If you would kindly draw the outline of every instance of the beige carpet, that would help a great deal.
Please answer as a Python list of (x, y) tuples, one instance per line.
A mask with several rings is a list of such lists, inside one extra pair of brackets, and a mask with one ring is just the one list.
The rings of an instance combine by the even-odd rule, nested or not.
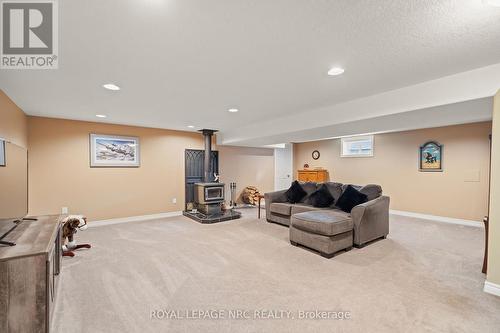
[[(244, 219), (211, 225), (202, 225), (183, 217), (98, 227), (77, 234), (78, 242), (92, 242), (93, 249), (80, 251), (75, 258), (64, 258), (62, 281), (53, 327), (55, 332), (336, 332), (500, 332), (500, 298), (482, 292), (484, 276), (481, 272), (484, 229), (436, 223), (408, 218), (392, 217), (389, 238), (329, 259), (324, 258), (307, 250), (289, 245), (287, 228), (255, 219), (255, 210), (246, 210)], [(151, 319), (151, 310), (178, 310), (178, 317), (187, 315), (186, 310), (217, 311), (226, 319), (201, 319)], [(351, 320), (321, 319), (299, 319), (300, 311), (350, 311)], [(290, 311), (290, 319), (258, 319), (254, 315), (269, 316), (264, 310)], [(249, 319), (228, 319), (229, 311), (244, 310)]]

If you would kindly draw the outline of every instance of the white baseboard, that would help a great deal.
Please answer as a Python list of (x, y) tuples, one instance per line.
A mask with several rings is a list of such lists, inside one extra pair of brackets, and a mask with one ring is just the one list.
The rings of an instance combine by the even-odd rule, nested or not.
[(493, 295), (500, 296), (500, 285), (487, 281), (485, 281), (484, 288), (484, 292), (488, 293)]
[(394, 210), (390, 210), (390, 214), (401, 216), (411, 217), (416, 218), (438, 222), (468, 226), (482, 228), (484, 228), (484, 224), (482, 222), (470, 220), (461, 219), (446, 217), (417, 213), (404, 211)]
[(125, 223), (143, 221), (164, 218), (173, 217), (182, 215), (182, 211), (176, 211), (172, 212), (147, 215), (118, 218), (89, 222), (87, 227), (95, 227)]

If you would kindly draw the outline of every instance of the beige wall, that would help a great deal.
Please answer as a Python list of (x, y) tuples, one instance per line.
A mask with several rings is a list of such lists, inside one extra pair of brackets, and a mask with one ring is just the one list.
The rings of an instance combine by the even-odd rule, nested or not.
[(28, 175), (27, 149), (8, 142), (5, 145), (6, 164), (4, 167), (0, 167), (0, 219), (5, 218), (18, 218), (27, 215), (28, 204), (27, 200), (28, 180), (27, 173)]
[[(0, 137), (9, 142), (5, 144), (6, 166), (0, 168), (0, 199), (0, 218), (8, 218), (19, 217), (26, 214), (27, 198), (27, 155), (26, 150), (28, 142), (27, 123), (27, 118), (23, 111), (0, 89)], [(5, 191), (6, 188), (10, 190)]]
[[(62, 206), (69, 207), (70, 213), (84, 213), (92, 220), (115, 218), (151, 214), (183, 210), (184, 202), (184, 150), (189, 148), (200, 149), (204, 146), (200, 133), (194, 133), (86, 122), (34, 117), (28, 117), (29, 135), (29, 182), (30, 214), (34, 215), (60, 212)], [(141, 168), (89, 168), (89, 137), (90, 133), (136, 136), (140, 137), (141, 155)], [(177, 198), (177, 204), (172, 203), (173, 197)]]
[(20, 146), (27, 148), (28, 135), (27, 132), (27, 118), (23, 111), (0, 89), (0, 137)]
[(489, 223), (489, 240), (487, 281), (500, 285), (500, 208), (499, 204), (500, 200), (500, 91), (498, 91), (494, 99), (493, 123), (492, 162), (491, 189)]
[[(220, 146), (218, 150), (220, 155), (220, 167), (221, 181), (226, 183), (227, 185), (231, 182), (237, 182), (237, 198), (239, 198), (242, 191), (246, 186), (256, 186), (262, 193), (274, 190), (274, 150), (266, 148), (253, 148), (225, 146)], [(225, 188), (229, 191), (229, 186)]]
[[(491, 122), (479, 123), (394, 133), (375, 135), (375, 156), (362, 158), (340, 158), (340, 139), (295, 144), (294, 157), (295, 171), (301, 168), (306, 161), (311, 167), (320, 166), (328, 169), (331, 180), (345, 183), (364, 184), (373, 183), (382, 185), (385, 194), (391, 196), (391, 209), (479, 221), (487, 214), (488, 173), (489, 167), (489, 135), (491, 131)], [(444, 145), (443, 164), (444, 172), (428, 173), (418, 171), (418, 147), (429, 140), (434, 140)], [(321, 157), (315, 162), (311, 157), (311, 152), (316, 149), (320, 151)]]
[[(145, 128), (97, 123), (36, 117), (28, 117), (29, 141), (29, 184), (30, 214), (35, 215), (61, 212), (61, 207), (68, 207), (71, 213), (82, 213), (87, 215), (90, 220), (96, 220), (179, 211), (184, 208), (184, 149), (203, 149), (203, 139), (200, 133)], [(214, 149), (219, 149), (220, 169), (223, 181), (236, 181), (239, 186), (252, 184), (267, 190), (272, 190), (274, 169), (272, 150), (234, 147), (218, 147), (214, 145)], [(90, 133), (136, 136), (140, 137), (141, 153), (141, 168), (89, 168), (89, 137)], [(177, 204), (172, 203), (173, 198), (177, 198)]]

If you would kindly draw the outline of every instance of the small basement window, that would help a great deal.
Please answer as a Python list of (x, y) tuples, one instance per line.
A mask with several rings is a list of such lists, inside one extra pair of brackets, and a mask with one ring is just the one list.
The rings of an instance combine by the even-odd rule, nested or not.
[(347, 137), (341, 138), (341, 157), (370, 157), (374, 155), (374, 135), (369, 135), (367, 136), (363, 136)]

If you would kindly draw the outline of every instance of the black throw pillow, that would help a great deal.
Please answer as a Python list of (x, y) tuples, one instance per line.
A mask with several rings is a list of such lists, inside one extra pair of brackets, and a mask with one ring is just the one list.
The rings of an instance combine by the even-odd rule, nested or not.
[(323, 184), (319, 189), (309, 195), (309, 202), (315, 207), (322, 208), (327, 207), (333, 204), (334, 200), (334, 199), (330, 192), (325, 184)]
[(360, 204), (367, 202), (367, 195), (360, 192), (350, 185), (348, 185), (336, 203), (336, 206), (345, 212), (350, 213), (354, 207)]
[(295, 203), (300, 202), (300, 200), (304, 198), (307, 194), (299, 183), (298, 181), (294, 181), (291, 186), (285, 193), (285, 195), (288, 201), (289, 202), (294, 204)]

